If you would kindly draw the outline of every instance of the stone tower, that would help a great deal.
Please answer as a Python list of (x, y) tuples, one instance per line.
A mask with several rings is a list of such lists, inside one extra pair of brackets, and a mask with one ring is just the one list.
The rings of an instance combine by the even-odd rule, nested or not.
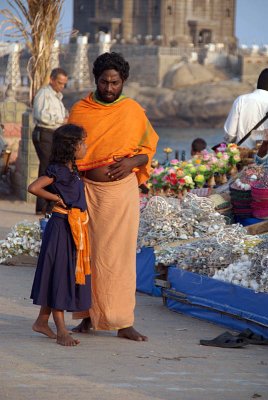
[(16, 42), (13, 46), (12, 51), (9, 55), (6, 73), (5, 82), (6, 85), (10, 85), (11, 88), (16, 88), (21, 86), (21, 82), (20, 65), (19, 60), (20, 54), (21, 48), (20, 50), (20, 45)]
[(139, 40), (143, 44), (146, 38), (150, 37), (152, 41), (156, 40), (166, 46), (176, 46), (183, 43), (192, 43), (196, 46), (209, 43), (224, 43), (229, 45), (237, 43), (234, 34), (234, 26), (236, 6), (236, 0), (90, 0), (74, 0), (74, 17), (73, 28), (78, 30), (81, 35), (89, 34), (89, 42), (95, 42), (98, 32), (102, 31), (111, 34), (111, 39), (121, 39), (125, 42), (131, 42)]

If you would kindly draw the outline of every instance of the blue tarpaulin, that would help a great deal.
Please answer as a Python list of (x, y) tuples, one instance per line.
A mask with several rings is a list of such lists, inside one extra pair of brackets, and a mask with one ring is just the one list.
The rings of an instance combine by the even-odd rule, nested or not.
[(174, 267), (168, 267), (168, 280), (171, 285), (171, 289), (163, 289), (163, 294), (165, 298), (166, 306), (171, 310), (216, 323), (226, 326), (234, 330), (241, 331), (248, 328), (254, 332), (268, 338), (268, 295), (265, 293), (256, 293), (252, 290), (197, 274)]
[(151, 295), (156, 296), (162, 296), (161, 288), (155, 286), (154, 280), (157, 276), (155, 269), (155, 260), (154, 249), (151, 247), (143, 247), (140, 252), (137, 253), (136, 262), (136, 286), (138, 291)]

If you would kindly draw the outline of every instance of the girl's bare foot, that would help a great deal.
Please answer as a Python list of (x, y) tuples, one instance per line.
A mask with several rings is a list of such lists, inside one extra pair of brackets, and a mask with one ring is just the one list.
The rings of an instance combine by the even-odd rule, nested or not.
[(57, 337), (57, 344), (59, 344), (63, 346), (75, 346), (79, 344), (80, 342), (79, 340), (75, 339), (67, 332), (66, 333), (58, 334)]
[(148, 337), (143, 335), (138, 332), (132, 327), (128, 327), (128, 328), (119, 329), (118, 332), (117, 336), (121, 338), (125, 338), (130, 340), (139, 341), (148, 341)]
[(32, 330), (39, 333), (43, 334), (52, 339), (56, 339), (57, 337), (57, 336), (52, 330), (47, 323), (47, 322), (42, 323), (37, 320), (32, 326)]
[(72, 329), (72, 332), (81, 333), (89, 333), (92, 326), (91, 319), (89, 318), (84, 318), (79, 325), (78, 325)]

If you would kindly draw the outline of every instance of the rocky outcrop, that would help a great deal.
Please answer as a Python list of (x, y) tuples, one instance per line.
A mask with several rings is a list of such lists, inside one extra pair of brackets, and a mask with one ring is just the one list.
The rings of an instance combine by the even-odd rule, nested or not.
[(136, 84), (129, 85), (125, 89), (126, 94), (136, 99), (145, 109), (150, 120), (159, 126), (182, 127), (222, 127), (234, 100), (239, 95), (250, 92), (255, 88), (248, 83), (243, 83), (233, 80), (193, 84), (190, 86), (181, 87), (175, 90), (161, 87), (156, 88), (142, 87)]
[(162, 86), (165, 88), (169, 88), (175, 90), (185, 87), (194, 85), (199, 84), (213, 82), (214, 80), (214, 75), (209, 69), (198, 63), (180, 62), (172, 67), (170, 71), (167, 72), (163, 79)]

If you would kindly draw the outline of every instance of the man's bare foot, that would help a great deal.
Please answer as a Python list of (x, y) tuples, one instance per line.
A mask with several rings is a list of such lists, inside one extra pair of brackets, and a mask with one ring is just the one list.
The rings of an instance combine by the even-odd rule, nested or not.
[(81, 333), (89, 333), (92, 326), (91, 320), (90, 318), (86, 318), (82, 320), (81, 323), (72, 329), (72, 332)]
[(48, 325), (46, 322), (46, 324), (38, 323), (36, 320), (35, 322), (32, 326), (32, 330), (34, 331), (45, 335), (52, 339), (56, 339), (57, 337), (57, 336)]
[(138, 332), (132, 327), (128, 327), (128, 328), (119, 329), (118, 332), (117, 336), (121, 338), (125, 338), (130, 340), (139, 341), (148, 341), (148, 337), (143, 335)]
[(79, 344), (80, 342), (79, 340), (75, 339), (67, 332), (66, 333), (58, 334), (57, 337), (57, 344), (59, 344), (63, 346), (75, 346)]

